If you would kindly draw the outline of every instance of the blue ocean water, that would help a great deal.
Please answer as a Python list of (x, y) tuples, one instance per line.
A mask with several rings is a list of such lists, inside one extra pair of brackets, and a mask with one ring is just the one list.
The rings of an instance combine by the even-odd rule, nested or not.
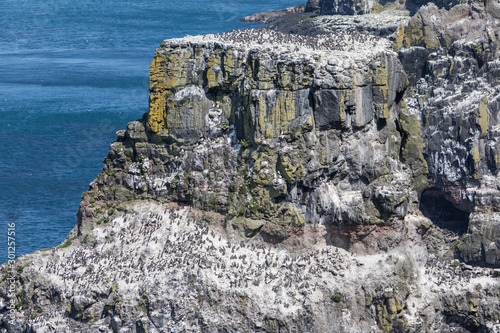
[(261, 11), (281, 9), (302, 3), (306, 0), (195, 0), (187, 2), (168, 0), (3, 0), (0, 9), (0, 264), (8, 259), (7, 224), (16, 223), (16, 256), (59, 245), (76, 223), (76, 215), (82, 194), (100, 171), (111, 141), (115, 139), (115, 132), (126, 127), (127, 122), (138, 119), (147, 111), (148, 97), (148, 69), (155, 49), (163, 39), (188, 35), (220, 32), (238, 28), (255, 27), (259, 25), (239, 22), (239, 18)]

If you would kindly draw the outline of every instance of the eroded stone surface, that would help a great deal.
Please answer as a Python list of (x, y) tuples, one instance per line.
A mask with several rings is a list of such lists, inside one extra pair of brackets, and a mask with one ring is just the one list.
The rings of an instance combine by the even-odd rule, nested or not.
[[(118, 199), (138, 197), (185, 202), (207, 211), (215, 211), (226, 216), (227, 223), (248, 233), (248, 220), (263, 220), (259, 230), (279, 242), (302, 228), (305, 224), (392, 224), (403, 219), (410, 205), (415, 204), (419, 194), (425, 186), (427, 169), (422, 153), (423, 144), (419, 135), (420, 129), (416, 118), (406, 113), (402, 98), (407, 85), (407, 79), (396, 56), (385, 39), (353, 33), (340, 33), (309, 38), (261, 29), (239, 31), (218, 35), (198, 36), (166, 41), (157, 52), (151, 66), (150, 109), (144, 120), (130, 125), (125, 135), (119, 134), (119, 142), (113, 144), (107, 159), (104, 173), (94, 183), (85, 200), (89, 202), (94, 198)], [(93, 226), (98, 215), (85, 203), (80, 221), (80, 232)]]
[(468, 232), (457, 246), (459, 256), (469, 262), (498, 266), (497, 236), (499, 231), (497, 222), (499, 190), (497, 159), (499, 92), (497, 75), (500, 23), (478, 4), (457, 6), (448, 11), (429, 4), (418, 12), (396, 39), (395, 47), (403, 46), (399, 53), (403, 66), (409, 74), (411, 97), (407, 99), (408, 111), (413, 114), (419, 114), (425, 145), (424, 153), (428, 164), (432, 184), (442, 190), (448, 200), (465, 212), (472, 212)]
[[(65, 245), (18, 259), (15, 270), (22, 287), (13, 300), (19, 308), (15, 322), (2, 318), (1, 327), (13, 332), (82, 331), (147, 332), (247, 332), (500, 332), (498, 283), (499, 231), (496, 143), (498, 103), (498, 23), (491, 14), (495, 4), (486, 3), (486, 7), (465, 4), (446, 11), (429, 4), (394, 35), (394, 41), (351, 33), (306, 38), (259, 30), (165, 41), (157, 51), (151, 69), (149, 114), (116, 134), (102, 172), (82, 198), (78, 224)], [(446, 200), (455, 214), (470, 214), (467, 233), (463, 236), (447, 229), (464, 230), (465, 225), (434, 224), (419, 212), (419, 195), (424, 189), (433, 214), (439, 214), (440, 200)], [(7, 282), (4, 278), (0, 290), (0, 307), (5, 310)]]

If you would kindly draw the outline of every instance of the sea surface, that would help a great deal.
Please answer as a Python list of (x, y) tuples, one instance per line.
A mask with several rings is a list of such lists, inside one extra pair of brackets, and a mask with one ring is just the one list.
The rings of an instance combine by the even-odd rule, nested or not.
[(191, 35), (221, 32), (239, 28), (252, 28), (260, 25), (239, 22), (239, 18), (261, 11), (282, 9), (305, 2), (304, 0), (196, 0), (187, 2), (168, 0), (2, 0), (0, 7), (0, 263), (6, 262), (9, 254), (7, 243), (7, 224), (15, 224), (15, 256), (59, 245), (75, 225), (81, 195), (102, 169), (102, 162), (108, 151), (110, 142), (116, 138), (115, 131), (126, 128), (127, 122), (139, 119), (148, 109), (148, 71), (155, 49), (164, 39)]

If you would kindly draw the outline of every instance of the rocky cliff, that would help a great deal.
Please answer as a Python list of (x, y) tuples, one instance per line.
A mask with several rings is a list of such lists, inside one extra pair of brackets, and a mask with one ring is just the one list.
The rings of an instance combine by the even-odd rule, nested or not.
[[(498, 266), (500, 262), (500, 249), (498, 241), (500, 230), (497, 223), (498, 201), (500, 194), (498, 187), (498, 115), (500, 98), (498, 84), (499, 22), (479, 5), (459, 5), (449, 11), (441, 10), (431, 3), (419, 11), (396, 38), (395, 48), (400, 48), (399, 55), (412, 84), (412, 97), (407, 99), (409, 113), (419, 114), (425, 146), (424, 153), (429, 167), (431, 187), (424, 195), (424, 201), (427, 196), (438, 206), (429, 207), (429, 214), (450, 228), (463, 232), (469, 230), (455, 245), (458, 255), (466, 262)], [(459, 212), (461, 216), (471, 216), (464, 219), (442, 216), (435, 211), (442, 207), (439, 202), (452, 204), (447, 212)]]
[[(387, 10), (396, 10), (406, 9), (412, 14), (416, 13), (421, 7), (429, 3), (432, 3), (441, 8), (449, 9), (459, 4), (463, 3), (463, 1), (453, 0), (439, 0), (435, 1), (423, 0), (410, 0), (406, 1), (398, 0), (394, 1), (384, 0), (380, 1), (366, 0), (309, 0), (306, 5), (306, 11), (315, 12), (321, 15), (359, 15), (371, 13), (376, 13)], [(481, 1), (482, 4), (488, 6), (496, 6), (494, 1)]]
[[(498, 22), (491, 13), (491, 6), (461, 5), (448, 11), (429, 4), (411, 18), (406, 17), (392, 33), (392, 40), (351, 31), (305, 36), (260, 29), (167, 40), (157, 49), (150, 70), (149, 112), (117, 133), (117, 141), (112, 143), (102, 171), (83, 196), (75, 229), (59, 247), (25, 256), (15, 262), (16, 294), (9, 293), (10, 273), (4, 264), (0, 295), (4, 301), (1, 326), (11, 332), (392, 332), (500, 332), (498, 213), (497, 149), (498, 77)], [(11, 302), (18, 308), (10, 317), (5, 311)], [(325, 32), (331, 28), (315, 25)], [(305, 11), (314, 11), (312, 2)]]
[[(390, 225), (403, 218), (411, 205), (417, 204), (419, 194), (426, 186), (427, 167), (422, 155), (423, 148), (418, 121), (407, 113), (402, 98), (408, 81), (395, 54), (386, 40), (357, 34), (340, 34), (328, 37), (308, 38), (284, 35), (268, 30), (246, 30), (215, 36), (195, 37), (167, 41), (156, 53), (151, 67), (150, 100), (149, 112), (142, 121), (130, 124), (128, 131), (120, 133), (106, 161), (105, 173), (92, 186), (84, 201), (98, 193), (103, 193), (108, 199), (151, 198), (185, 203), (204, 211), (215, 212), (225, 216), (226, 223), (245, 234), (254, 235), (259, 232), (275, 242), (282, 241), (294, 233), (300, 233), (305, 224), (342, 224), (356, 229), (368, 225)], [(84, 211), (79, 226), (81, 234), (93, 225), (94, 212)]]

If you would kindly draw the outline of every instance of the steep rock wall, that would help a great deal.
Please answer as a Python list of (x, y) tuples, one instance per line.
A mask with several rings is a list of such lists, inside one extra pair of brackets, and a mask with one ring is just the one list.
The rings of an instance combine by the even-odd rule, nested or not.
[(457, 6), (447, 11), (430, 4), (421, 9), (399, 33), (394, 45), (409, 76), (411, 94), (407, 100), (409, 113), (419, 114), (425, 145), (424, 154), (428, 163), (431, 185), (442, 193), (442, 197), (451, 203), (465, 215), (471, 213), (468, 231), (455, 245), (458, 255), (466, 261), (486, 265), (500, 265), (498, 217), (500, 197), (498, 174), (499, 151), (498, 142), (498, 118), (500, 96), (498, 87), (500, 32), (500, 22), (490, 15), (486, 9), (478, 4)]
[[(293, 35), (285, 35), (267, 30), (248, 30), (216, 36), (194, 37), (167, 41), (157, 50), (151, 66), (150, 107), (143, 121), (131, 124), (126, 132), (119, 133), (119, 141), (113, 144), (101, 179), (94, 183), (89, 195), (104, 192), (111, 198), (117, 195), (130, 198), (140, 196), (188, 203), (203, 210), (216, 212), (225, 216), (228, 224), (248, 235), (254, 235), (260, 231), (274, 241), (280, 241), (301, 230), (304, 223), (354, 226), (373, 225), (392, 225), (403, 219), (410, 206), (418, 203), (418, 195), (425, 188), (427, 167), (422, 155), (423, 145), (418, 120), (406, 112), (403, 96), (408, 82), (396, 55), (390, 49), (386, 40), (355, 34), (341, 34), (331, 37), (306, 38)], [(84, 208), (89, 225), (95, 223), (95, 214)]]
[[(223, 332), (499, 332), (498, 270), (461, 264), (447, 251), (442, 232), (418, 212), (419, 193), (426, 187), (427, 166), (422, 153), (425, 148), (420, 133), (427, 135), (412, 104), (416, 90), (408, 90), (402, 67), (387, 40), (340, 33), (330, 39), (323, 35), (313, 39), (258, 30), (166, 41), (157, 51), (151, 67), (150, 110), (144, 117), (118, 132), (105, 161), (104, 169), (83, 196), (77, 226), (62, 246), (21, 257), (12, 265), (19, 287), (14, 296), (9, 294), (8, 267), (1, 267), (0, 309), (5, 312), (6, 304), (15, 303), (17, 310), (14, 317), (1, 316), (0, 327), (10, 332), (98, 332)], [(477, 235), (486, 236), (483, 219), (477, 218)], [(488, 222), (493, 235), (497, 219), (493, 214)], [(420, 46), (415, 52), (429, 52)]]

